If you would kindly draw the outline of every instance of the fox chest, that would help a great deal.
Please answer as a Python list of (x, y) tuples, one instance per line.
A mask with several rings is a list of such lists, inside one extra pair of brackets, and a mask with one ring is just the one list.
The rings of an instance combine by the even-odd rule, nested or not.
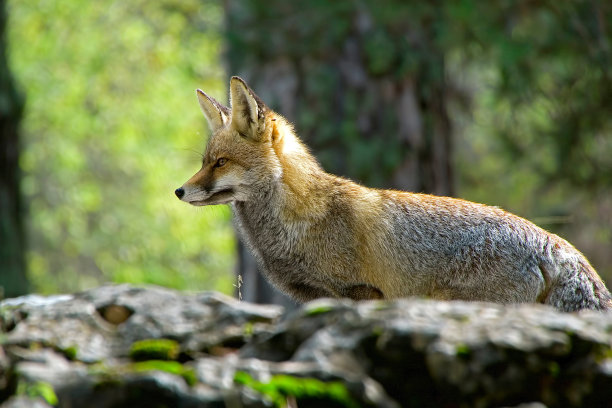
[(260, 264), (266, 277), (280, 289), (290, 293), (301, 287), (316, 288), (324, 292), (318, 296), (332, 296), (336, 294), (339, 278), (336, 274), (350, 274), (350, 270), (354, 263), (348, 261), (351, 257), (344, 248), (333, 241), (322, 239), (314, 234), (306, 227), (302, 225), (282, 223), (272, 217), (258, 216), (235, 205), (235, 223), (239, 232)]
[(260, 214), (255, 210), (246, 208), (237, 203), (234, 207), (234, 220), (236, 227), (242, 238), (247, 244), (258, 261), (271, 271), (288, 272), (288, 270), (299, 270), (304, 267), (305, 259), (299, 253), (299, 243), (305, 233), (295, 227), (289, 226), (280, 222), (272, 216)]

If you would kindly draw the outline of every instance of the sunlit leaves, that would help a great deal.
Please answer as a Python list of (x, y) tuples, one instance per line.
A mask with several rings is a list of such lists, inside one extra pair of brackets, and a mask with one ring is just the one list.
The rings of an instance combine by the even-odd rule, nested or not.
[(23, 187), (29, 209), (29, 275), (39, 291), (74, 290), (108, 281), (129, 281), (153, 283), (180, 288), (230, 290), (234, 244), (228, 209), (197, 210), (177, 201), (171, 192), (197, 170), (207, 131), (193, 91), (199, 86), (222, 98), (225, 76), (220, 67), (221, 5), (216, 2), (166, 0), (157, 2), (137, 1), (13, 1), (9, 2), (9, 36), (12, 67), (20, 84), (27, 94), (27, 108), (23, 123), (24, 151), (21, 164), (25, 174)]

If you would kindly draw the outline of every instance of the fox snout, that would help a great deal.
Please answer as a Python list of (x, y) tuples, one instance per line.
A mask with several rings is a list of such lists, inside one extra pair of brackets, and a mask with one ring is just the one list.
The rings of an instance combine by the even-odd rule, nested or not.
[(195, 206), (199, 206), (223, 204), (229, 204), (237, 199), (241, 199), (243, 196), (231, 186), (220, 186), (205, 188), (200, 186), (187, 183), (184, 185), (176, 189), (174, 194), (181, 200)]

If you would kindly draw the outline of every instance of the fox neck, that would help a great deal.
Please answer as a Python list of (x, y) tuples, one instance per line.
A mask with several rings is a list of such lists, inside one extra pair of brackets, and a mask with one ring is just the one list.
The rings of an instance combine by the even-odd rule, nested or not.
[(278, 181), (275, 198), (277, 201), (272, 204), (281, 211), (280, 216), (287, 222), (306, 222), (313, 217), (319, 217), (326, 211), (329, 190), (328, 186), (331, 182), (332, 176), (325, 172), (314, 157), (294, 133), (291, 127), (285, 120), (276, 120), (273, 132), (273, 144), (276, 155), (280, 163), (282, 172)]
[(327, 208), (328, 190), (327, 186), (332, 176), (324, 171), (315, 158), (295, 134), (290, 124), (282, 118), (274, 122), (274, 128), (272, 133), (274, 150), (281, 166), (282, 172), (278, 185), (278, 202), (273, 204), (280, 208), (285, 219), (291, 221), (304, 221), (319, 214)]
[(261, 256), (265, 252), (275, 251), (274, 257), (286, 256), (300, 239), (310, 223), (325, 217), (328, 210), (329, 188), (334, 178), (324, 171), (284, 120), (280, 118), (275, 124), (273, 146), (281, 167), (281, 175), (268, 183), (258, 186), (257, 194), (247, 201), (234, 203), (233, 207), (237, 225), (243, 236), (249, 243), (254, 251)]

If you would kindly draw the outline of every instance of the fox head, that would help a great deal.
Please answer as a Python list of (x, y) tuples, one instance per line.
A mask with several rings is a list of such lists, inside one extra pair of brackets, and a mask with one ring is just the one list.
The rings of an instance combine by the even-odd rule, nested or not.
[(175, 192), (178, 198), (193, 205), (199, 206), (230, 203), (236, 201), (247, 201), (265, 185), (269, 185), (281, 176), (281, 165), (277, 150), (282, 142), (276, 118), (282, 119), (268, 108), (254, 93), (240, 77), (232, 77), (230, 84), (230, 93), (231, 109), (224, 106), (201, 90), (197, 90), (198, 101), (211, 129), (211, 135), (204, 154), (201, 169), (179, 188)]

